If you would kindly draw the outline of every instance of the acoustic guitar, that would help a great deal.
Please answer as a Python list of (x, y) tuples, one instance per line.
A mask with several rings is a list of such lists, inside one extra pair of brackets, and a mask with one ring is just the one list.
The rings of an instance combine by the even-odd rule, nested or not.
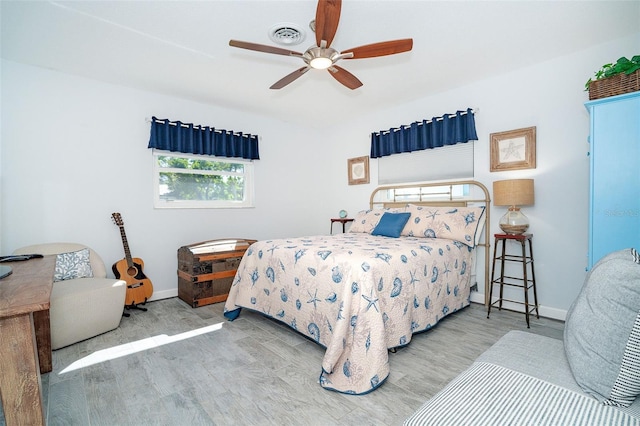
[(142, 259), (138, 258), (132, 258), (127, 239), (121, 214), (116, 212), (112, 214), (112, 218), (115, 224), (119, 227), (125, 254), (125, 258), (113, 264), (112, 270), (116, 278), (126, 281), (126, 288), (125, 307), (130, 308), (134, 308), (146, 311), (146, 309), (138, 307), (137, 305), (146, 303), (153, 293), (153, 286), (151, 282), (145, 275), (143, 271), (144, 263)]

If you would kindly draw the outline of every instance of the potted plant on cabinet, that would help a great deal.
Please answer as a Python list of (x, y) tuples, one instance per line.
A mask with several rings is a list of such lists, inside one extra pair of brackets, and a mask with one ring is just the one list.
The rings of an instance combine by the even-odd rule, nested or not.
[(595, 75), (586, 82), (585, 89), (589, 91), (589, 99), (591, 100), (603, 98), (636, 91), (640, 91), (640, 55), (635, 55), (630, 59), (623, 57), (619, 58), (616, 62), (603, 65), (595, 74)]

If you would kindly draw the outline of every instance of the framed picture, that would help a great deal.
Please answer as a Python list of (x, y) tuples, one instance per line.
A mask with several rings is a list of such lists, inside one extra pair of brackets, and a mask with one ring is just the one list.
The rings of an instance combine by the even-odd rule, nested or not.
[(495, 133), (490, 134), (490, 172), (510, 170), (525, 169), (536, 168), (536, 126), (503, 132)]
[(369, 183), (369, 156), (364, 156), (362, 157), (348, 159), (348, 181), (349, 185), (364, 184)]

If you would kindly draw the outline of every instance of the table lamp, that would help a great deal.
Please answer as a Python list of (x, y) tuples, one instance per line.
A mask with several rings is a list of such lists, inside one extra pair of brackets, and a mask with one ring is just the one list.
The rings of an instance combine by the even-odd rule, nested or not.
[(534, 204), (534, 179), (513, 179), (511, 180), (494, 181), (493, 188), (494, 205), (499, 206), (509, 206), (507, 213), (499, 219), (499, 225), (503, 232), (509, 234), (523, 234), (529, 229), (529, 220), (520, 210), (519, 206)]

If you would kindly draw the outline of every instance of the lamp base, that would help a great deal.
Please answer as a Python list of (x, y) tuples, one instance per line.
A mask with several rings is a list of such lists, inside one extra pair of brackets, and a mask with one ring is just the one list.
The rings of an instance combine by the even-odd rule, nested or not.
[(499, 225), (503, 232), (507, 234), (518, 235), (525, 233), (529, 227), (529, 221), (527, 217), (522, 213), (518, 207), (514, 207), (510, 207), (505, 215), (501, 217), (499, 221)]

